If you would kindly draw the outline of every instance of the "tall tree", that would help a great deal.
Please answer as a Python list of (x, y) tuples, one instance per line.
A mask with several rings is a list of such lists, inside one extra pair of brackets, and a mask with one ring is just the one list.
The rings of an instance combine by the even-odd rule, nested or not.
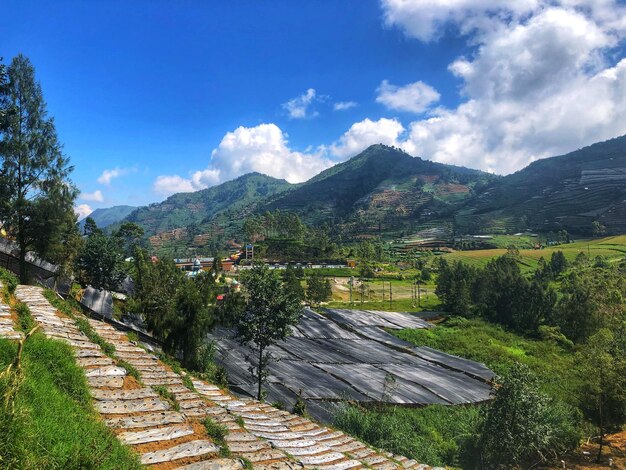
[[(118, 239), (123, 251), (124, 257), (131, 257), (135, 250), (135, 248), (141, 244), (141, 240), (144, 234), (144, 228), (133, 222), (125, 222), (120, 227), (113, 235)], [(85, 230), (87, 230), (87, 222), (85, 225)]]
[(290, 289), (285, 287), (276, 271), (271, 271), (267, 265), (256, 265), (253, 269), (247, 272), (241, 277), (247, 296), (246, 306), (236, 321), (236, 336), (242, 344), (246, 344), (256, 350), (258, 363), (255, 372), (255, 378), (258, 384), (257, 399), (262, 400), (262, 387), (266, 374), (266, 368), (272, 356), (266, 350), (272, 345), (291, 334), (291, 327), (297, 323), (301, 315), (301, 307), (300, 302)]
[(315, 306), (319, 306), (322, 302), (330, 300), (332, 297), (332, 288), (329, 280), (318, 273), (314, 273), (307, 278), (306, 298), (311, 305)]
[(87, 237), (83, 248), (76, 261), (76, 265), (82, 284), (88, 284), (98, 289), (117, 290), (126, 276), (124, 268), (124, 259), (117, 239), (106, 235), (98, 230)]
[(579, 393), (580, 407), (585, 417), (598, 427), (600, 434), (600, 442), (597, 462), (602, 455), (604, 437), (608, 430), (617, 430), (626, 420), (626, 362), (624, 355), (623, 341), (618, 341), (609, 329), (603, 328), (589, 338), (589, 340), (583, 349), (577, 353), (577, 359), (580, 365), (581, 383)]
[[(0, 218), (10, 234), (16, 239), (19, 247), (20, 274), (23, 282), (27, 282), (26, 253), (36, 242), (41, 255), (50, 257), (49, 249), (54, 240), (59, 238), (69, 220), (76, 222), (66, 215), (73, 212), (73, 202), (78, 192), (68, 177), (73, 169), (69, 164), (69, 159), (63, 154), (57, 138), (54, 120), (48, 116), (40, 85), (35, 80), (34, 68), (26, 57), (18, 54), (7, 69), (8, 83), (2, 90), (0, 101), (6, 102), (12, 112), (4, 113), (3, 124), (0, 128), (2, 139), (0, 143), (0, 157), (2, 164), (0, 171)], [(45, 233), (40, 232), (42, 227), (46, 229)]]

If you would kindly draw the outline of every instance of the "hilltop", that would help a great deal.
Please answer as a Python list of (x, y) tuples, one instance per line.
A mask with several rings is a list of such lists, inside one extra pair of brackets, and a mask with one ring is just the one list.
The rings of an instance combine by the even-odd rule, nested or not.
[(418, 157), (413, 157), (399, 149), (382, 145), (373, 145), (351, 159), (324, 171), (298, 187), (282, 195), (269, 205), (270, 209), (278, 209), (296, 212), (308, 223), (333, 222), (343, 223), (348, 231), (381, 233), (429, 223), (449, 217), (454, 208), (498, 177), (481, 171), (424, 160)]
[(175, 194), (164, 201), (134, 210), (124, 220), (139, 223), (144, 229), (157, 249), (169, 240), (178, 240), (177, 246), (205, 246), (210, 242), (216, 246), (230, 239), (241, 239), (243, 221), (251, 214), (278, 210), (294, 212), (308, 225), (327, 224), (347, 238), (376, 235), (392, 237), (437, 228), (449, 234), (512, 233), (527, 230), (544, 232), (564, 229), (574, 234), (587, 235), (598, 222), (608, 234), (626, 233), (626, 137), (620, 137), (560, 156), (538, 160), (522, 170), (504, 177), (462, 167), (433, 162), (412, 156), (399, 149), (382, 145), (373, 145), (349, 160), (335, 165), (301, 184), (294, 184), (257, 173), (251, 173), (202, 191)]

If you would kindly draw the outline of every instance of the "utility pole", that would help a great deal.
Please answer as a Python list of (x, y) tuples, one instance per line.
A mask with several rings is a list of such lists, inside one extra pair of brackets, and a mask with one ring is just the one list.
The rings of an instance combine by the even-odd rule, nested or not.
[(348, 284), (349, 284), (350, 300), (350, 305), (353, 305), (353, 287), (354, 277), (350, 277)]
[(417, 294), (418, 308), (421, 308), (421, 303), (420, 286), (421, 286), (420, 282), (420, 278), (418, 278), (417, 281)]

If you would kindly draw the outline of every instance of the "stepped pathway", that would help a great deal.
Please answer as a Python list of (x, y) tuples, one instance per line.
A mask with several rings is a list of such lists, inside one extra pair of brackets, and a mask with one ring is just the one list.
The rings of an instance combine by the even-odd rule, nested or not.
[[(24, 333), (14, 330), (14, 319), (11, 314), (11, 310), (9, 306), (5, 304), (0, 295), (0, 338), (16, 340), (20, 340), (24, 337)], [(4, 286), (0, 281), (0, 292)]]
[[(89, 323), (99, 336), (116, 348), (115, 356), (133, 366), (140, 374), (141, 383), (131, 377), (78, 329), (73, 320), (62, 316), (45, 299), (40, 288), (19, 285), (15, 295), (22, 301), (28, 304), (34, 317), (48, 336), (63, 339), (75, 347), (79, 364), (84, 368), (95, 399), (96, 408), (121, 441), (133, 447), (141, 456), (142, 463), (158, 468), (178, 468), (190, 470), (242, 468), (241, 457), (257, 468), (277, 470), (299, 468), (312, 468), (339, 470), (370, 467), (380, 470), (408, 468), (421, 470), (429, 468), (405, 457), (379, 452), (344, 433), (327, 428), (307, 419), (254, 400), (237, 398), (209, 383), (176, 373), (149, 352), (131, 343), (125, 335), (108, 324), (90, 319)], [(220, 458), (220, 446), (208, 437), (202, 421), (208, 417), (230, 430), (225, 439), (229, 452), (221, 452), (230, 458)], [(175, 398), (175, 402), (160, 397), (164, 388)]]

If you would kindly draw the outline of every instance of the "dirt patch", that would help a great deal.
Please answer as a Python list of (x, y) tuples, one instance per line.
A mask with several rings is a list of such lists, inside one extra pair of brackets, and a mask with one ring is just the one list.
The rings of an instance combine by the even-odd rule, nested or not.
[(143, 386), (133, 377), (129, 375), (125, 375), (122, 387), (122, 390), (129, 390), (142, 388), (145, 386)]
[[(601, 469), (605, 469), (609, 468), (621, 470), (626, 470), (626, 431), (611, 435), (606, 438), (605, 443), (600, 461), (596, 463), (596, 457), (598, 452), (599, 446), (597, 442), (585, 444), (569, 454), (563, 459), (567, 469), (582, 470)], [(559, 466), (549, 467), (555, 469), (563, 467), (559, 465)], [(612, 460), (612, 467), (609, 466)]]

